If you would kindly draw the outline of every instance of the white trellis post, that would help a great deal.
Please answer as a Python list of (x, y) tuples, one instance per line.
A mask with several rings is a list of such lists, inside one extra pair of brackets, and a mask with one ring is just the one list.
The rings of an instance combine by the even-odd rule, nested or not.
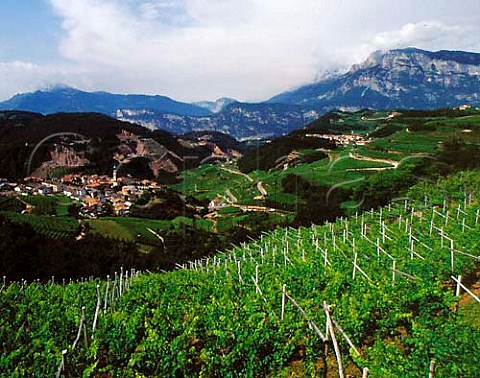
[(110, 275), (107, 275), (107, 279), (106, 288), (104, 299), (104, 314), (106, 313), (108, 300), (108, 294), (110, 282)]
[(95, 311), (94, 318), (92, 326), (92, 333), (94, 333), (95, 332), (98, 318), (99, 311), (101, 306), (101, 302), (100, 285), (97, 284), (96, 286), (97, 294), (97, 302)]
[(476, 301), (479, 303), (480, 303), (480, 298), (478, 297), (464, 285), (460, 282), (453, 276), (451, 276), (452, 279)]
[(434, 222), (435, 213), (436, 212), (432, 211), (432, 215), (430, 223), (430, 235), (432, 234)]
[(454, 271), (454, 243), (453, 239), (450, 239), (450, 254), (451, 264), (451, 268), (452, 274)]
[(368, 378), (369, 369), (366, 367), (364, 367), (362, 373), (362, 378)]
[(461, 285), (460, 287), (461, 283), (462, 277), (460, 274), (457, 279), (457, 283), (456, 288), (455, 296), (460, 296), (461, 292)]
[(282, 294), (281, 311), (281, 321), (285, 320), (284, 319), (285, 310), (286, 294), (286, 284), (283, 284), (282, 289)]
[(380, 249), (379, 240), (377, 237), (376, 241), (377, 257), (377, 263), (381, 262), (380, 261)]
[(356, 252), (354, 256), (354, 260), (353, 264), (354, 266), (353, 268), (352, 279), (355, 280), (356, 271), (357, 263), (357, 259), (358, 255)]
[(382, 243), (385, 244), (385, 226), (384, 222), (381, 223), (382, 231)]
[(239, 283), (243, 283), (243, 280), (241, 274), (241, 262), (239, 259), (237, 262), (237, 270)]
[(121, 267), (119, 281), (119, 294), (121, 297), (122, 293), (122, 289), (123, 290), (122, 286), (123, 274), (123, 267)]

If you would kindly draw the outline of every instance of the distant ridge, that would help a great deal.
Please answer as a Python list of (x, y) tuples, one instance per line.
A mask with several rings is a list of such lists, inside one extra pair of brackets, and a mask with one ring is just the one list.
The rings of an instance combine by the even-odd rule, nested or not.
[(109, 115), (115, 115), (117, 110), (126, 108), (138, 110), (141, 109), (147, 109), (163, 113), (166, 113), (189, 116), (207, 116), (212, 114), (209, 110), (190, 104), (179, 102), (165, 96), (155, 95), (132, 95), (114, 94), (106, 92), (88, 92), (65, 86), (55, 86), (48, 89), (40, 90), (33, 92), (15, 95), (10, 99), (0, 103), (0, 110), (18, 110), (35, 112), (45, 114), (51, 114), (59, 112), (97, 112)]

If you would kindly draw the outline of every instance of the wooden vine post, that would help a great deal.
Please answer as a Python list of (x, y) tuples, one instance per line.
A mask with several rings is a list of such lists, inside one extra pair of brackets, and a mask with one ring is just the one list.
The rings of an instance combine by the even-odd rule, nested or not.
[(338, 344), (336, 338), (333, 327), (332, 320), (331, 320), (329, 307), (326, 302), (325, 300), (324, 303), (324, 309), (327, 319), (327, 325), (334, 349), (337, 361), (338, 371), (339, 378), (344, 378), (343, 367), (342, 359)]
[(72, 350), (74, 350), (81, 336), (81, 332), (83, 327), (84, 329), (85, 317), (85, 308), (83, 305), (82, 309), (82, 313), (81, 317), (78, 331), (77, 336), (72, 345)]
[(59, 366), (55, 376), (56, 378), (60, 378), (60, 377), (65, 371), (65, 356), (67, 352), (67, 350), (62, 350), (61, 362)]
[(429, 370), (429, 378), (434, 378), (435, 374), (435, 372), (436, 360), (432, 360), (430, 363)]

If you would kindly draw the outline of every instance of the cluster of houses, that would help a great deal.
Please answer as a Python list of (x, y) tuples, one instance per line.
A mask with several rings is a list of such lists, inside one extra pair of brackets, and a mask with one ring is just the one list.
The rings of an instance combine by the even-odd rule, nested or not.
[(12, 183), (0, 178), (0, 190), (5, 195), (18, 195), (22, 196), (37, 195), (63, 195), (81, 204), (80, 212), (81, 216), (93, 218), (108, 213), (112, 213), (118, 215), (124, 215), (128, 214), (130, 207), (143, 195), (146, 190), (160, 188), (159, 184), (153, 181), (147, 180), (138, 181), (129, 178), (121, 177), (115, 180), (108, 176), (92, 175), (82, 175), (75, 174), (63, 176), (60, 180), (48, 181), (35, 177), (29, 177), (25, 178), (23, 183)]
[(306, 134), (307, 137), (321, 138), (333, 141), (338, 145), (354, 145), (361, 146), (365, 145), (370, 141), (365, 135), (353, 134)]

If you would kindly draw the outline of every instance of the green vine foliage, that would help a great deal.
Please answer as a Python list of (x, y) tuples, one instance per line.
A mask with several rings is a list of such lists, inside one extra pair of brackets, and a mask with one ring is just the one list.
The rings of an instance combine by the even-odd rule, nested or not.
[[(259, 377), (324, 376), (327, 371), (333, 375), (337, 368), (331, 342), (327, 341), (329, 353), (325, 356), (325, 346), (314, 327), (324, 334), (326, 321), (324, 303), (329, 304), (332, 317), (348, 336), (358, 352), (348, 344), (337, 328), (335, 332), (346, 370), (350, 376), (361, 377), (362, 367), (368, 367), (371, 377), (427, 377), (431, 361), (436, 360), (435, 377), (476, 377), (480, 369), (480, 330), (459, 307), (452, 276), (464, 275), (467, 286), (477, 270), (480, 221), (478, 217), (480, 172), (470, 172), (437, 183), (421, 183), (409, 191), (409, 202), (401, 202), (321, 226), (293, 229), (280, 228), (248, 243), (205, 259), (185, 264), (181, 269), (163, 274), (146, 274), (110, 277), (108, 281), (94, 280), (66, 283), (6, 282), (0, 293), (0, 377), (46, 376), (89, 377)], [(101, 304), (95, 331), (93, 327), (99, 285)], [(85, 306), (85, 327), (73, 350)], [(62, 350), (66, 350), (63, 369), (59, 369), (62, 359)], [(450, 238), (454, 244), (453, 264), (450, 246)], [(283, 297), (283, 284), (289, 297)], [(282, 297), (285, 301), (282, 320)], [(108, 302), (104, 313), (105, 297)]]

